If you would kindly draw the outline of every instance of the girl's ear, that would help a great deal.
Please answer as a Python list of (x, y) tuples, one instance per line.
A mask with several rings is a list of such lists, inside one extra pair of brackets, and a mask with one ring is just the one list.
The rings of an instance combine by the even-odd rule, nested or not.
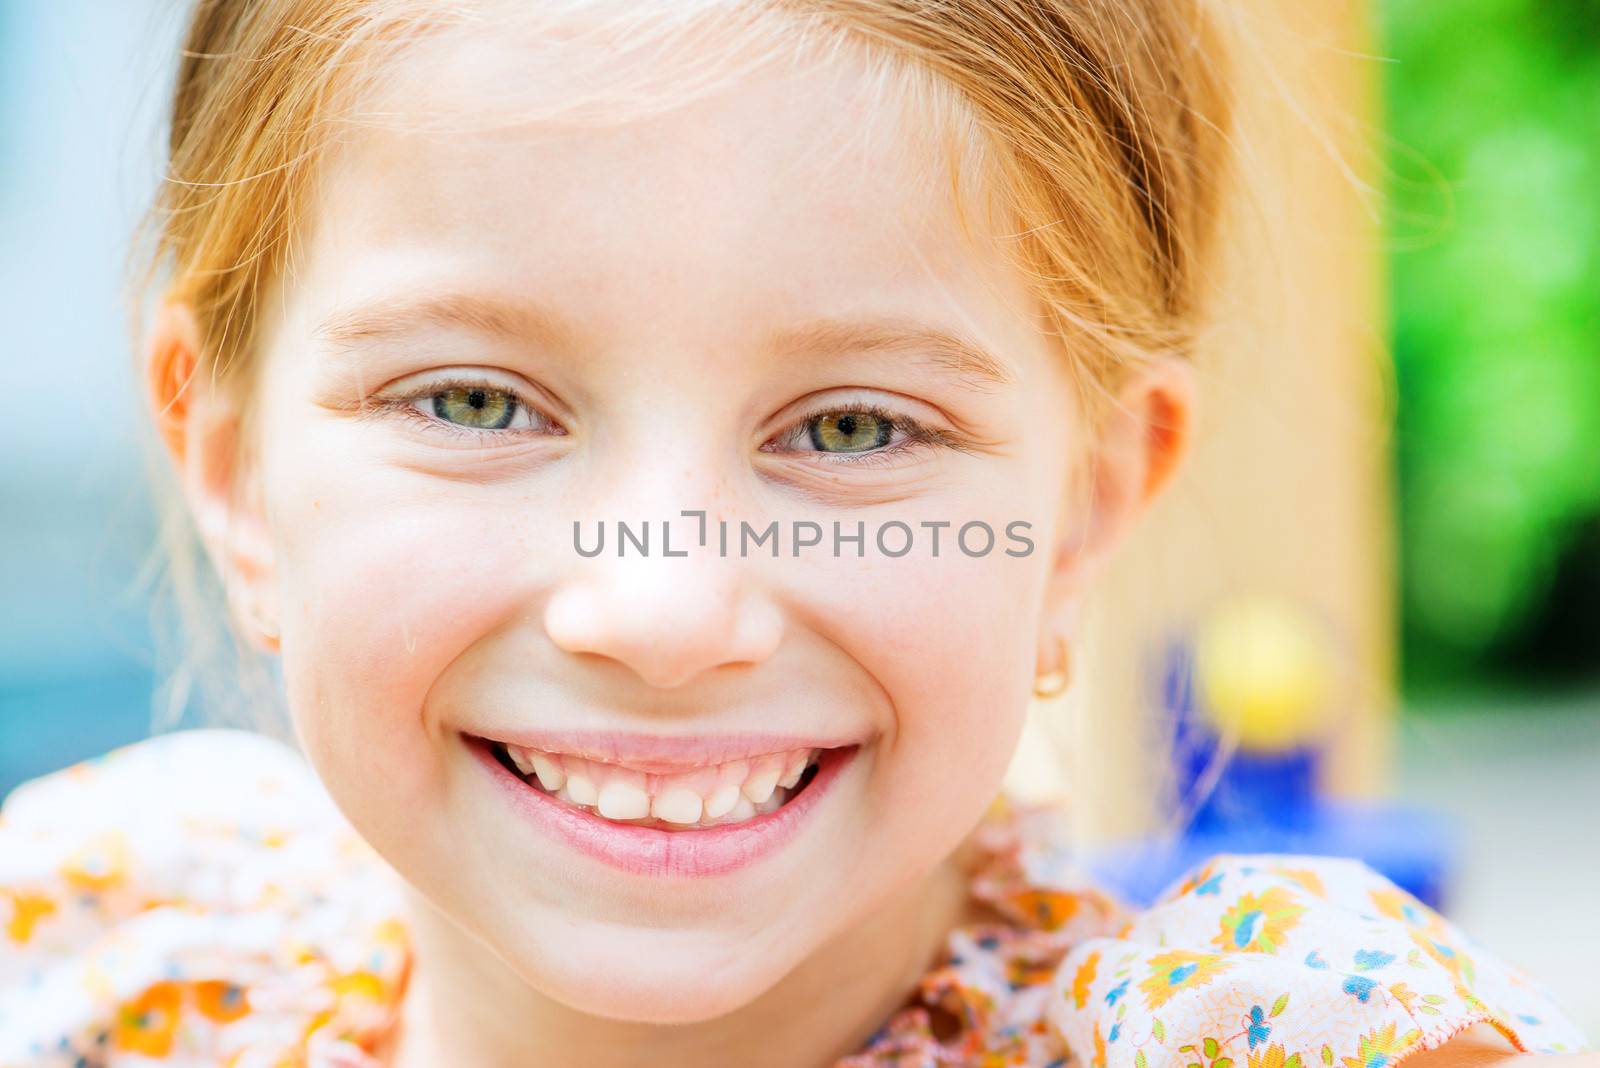
[(228, 392), (217, 387), (202, 360), (202, 336), (192, 308), (181, 301), (163, 304), (146, 341), (146, 388), (161, 439), (171, 457), (203, 545), (222, 582), (231, 614), (254, 643), (269, 652), (278, 651), (278, 608), (275, 597), (271, 540), (255, 484), (247, 480), (242, 450), (241, 413)]
[(1090, 530), (1087, 545), (1097, 560), (1105, 558), (1123, 539), (1134, 522), (1168, 484), (1188, 454), (1196, 397), (1195, 374), (1190, 360), (1164, 354), (1153, 358), (1134, 370), (1118, 391), (1090, 456), (1095, 476), (1091, 479)]
[(1091, 576), (1100, 570), (1149, 504), (1160, 495), (1189, 453), (1197, 390), (1193, 365), (1186, 359), (1162, 354), (1133, 369), (1108, 404), (1097, 439), (1090, 446), (1081, 476), (1085, 483), (1069, 488), (1064, 526), (1067, 533), (1056, 545), (1038, 648), (1039, 672), (1051, 671), (1050, 659), (1056, 655), (1056, 637), (1069, 639), (1075, 630), (1079, 599)]

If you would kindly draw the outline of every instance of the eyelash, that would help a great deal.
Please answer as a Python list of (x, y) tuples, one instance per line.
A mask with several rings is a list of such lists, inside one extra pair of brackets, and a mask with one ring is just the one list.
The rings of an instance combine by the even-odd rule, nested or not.
[[(795, 450), (801, 453), (829, 457), (827, 462), (866, 465), (889, 462), (903, 453), (933, 447), (945, 447), (960, 452), (971, 451), (971, 444), (956, 434), (924, 423), (875, 403), (850, 403), (819, 409), (806, 415), (773, 439), (778, 440), (802, 433), (812, 421), (826, 415), (870, 415), (905, 436), (900, 442), (880, 448), (852, 453), (831, 453), (820, 450)], [(391, 411), (420, 424), (428, 431), (462, 439), (475, 440), (504, 436), (509, 431), (477, 429), (463, 426), (423, 413), (413, 406), (415, 401), (454, 389), (483, 389), (512, 396), (516, 404), (549, 426), (558, 427), (557, 436), (566, 432), (514, 391), (482, 379), (448, 378), (429, 382), (426, 386), (398, 396), (374, 398), (364, 407), (363, 414), (379, 415)]]

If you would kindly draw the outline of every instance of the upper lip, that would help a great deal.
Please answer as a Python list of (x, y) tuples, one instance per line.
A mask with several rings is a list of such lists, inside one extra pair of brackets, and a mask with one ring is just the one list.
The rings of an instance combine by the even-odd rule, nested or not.
[(524, 729), (508, 729), (478, 736), (488, 741), (581, 758), (601, 763), (613, 764), (648, 773), (667, 774), (804, 748), (829, 749), (858, 745), (857, 739), (769, 733), (727, 733), (677, 736), (600, 730), (561, 731)]

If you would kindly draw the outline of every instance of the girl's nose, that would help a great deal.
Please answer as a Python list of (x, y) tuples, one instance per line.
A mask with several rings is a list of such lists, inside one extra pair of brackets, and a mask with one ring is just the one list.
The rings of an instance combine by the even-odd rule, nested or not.
[(652, 523), (650, 554), (638, 554), (631, 542), (624, 557), (617, 554), (614, 525), (607, 530), (606, 550), (591, 559), (581, 560), (547, 602), (543, 623), (554, 644), (568, 652), (599, 654), (627, 666), (649, 685), (665, 689), (681, 686), (704, 673), (723, 666), (757, 664), (773, 654), (784, 626), (777, 607), (759, 584), (750, 562), (735, 555), (719, 556), (715, 538), (704, 548), (682, 534), (695, 528), (694, 520), (679, 519), (671, 523), (674, 552), (687, 541), (688, 556), (665, 556), (659, 549), (661, 525)]

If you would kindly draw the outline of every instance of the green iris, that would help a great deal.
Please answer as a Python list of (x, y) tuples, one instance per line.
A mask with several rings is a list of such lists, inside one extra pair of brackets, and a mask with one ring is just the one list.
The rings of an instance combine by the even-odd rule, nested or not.
[(506, 391), (471, 387), (455, 387), (433, 394), (433, 412), (440, 418), (469, 428), (491, 430), (502, 429), (509, 425), (516, 411), (518, 401)]
[(858, 452), (884, 446), (889, 442), (894, 427), (889, 421), (873, 414), (862, 412), (842, 412), (823, 415), (812, 420), (809, 427), (810, 441), (821, 452)]

